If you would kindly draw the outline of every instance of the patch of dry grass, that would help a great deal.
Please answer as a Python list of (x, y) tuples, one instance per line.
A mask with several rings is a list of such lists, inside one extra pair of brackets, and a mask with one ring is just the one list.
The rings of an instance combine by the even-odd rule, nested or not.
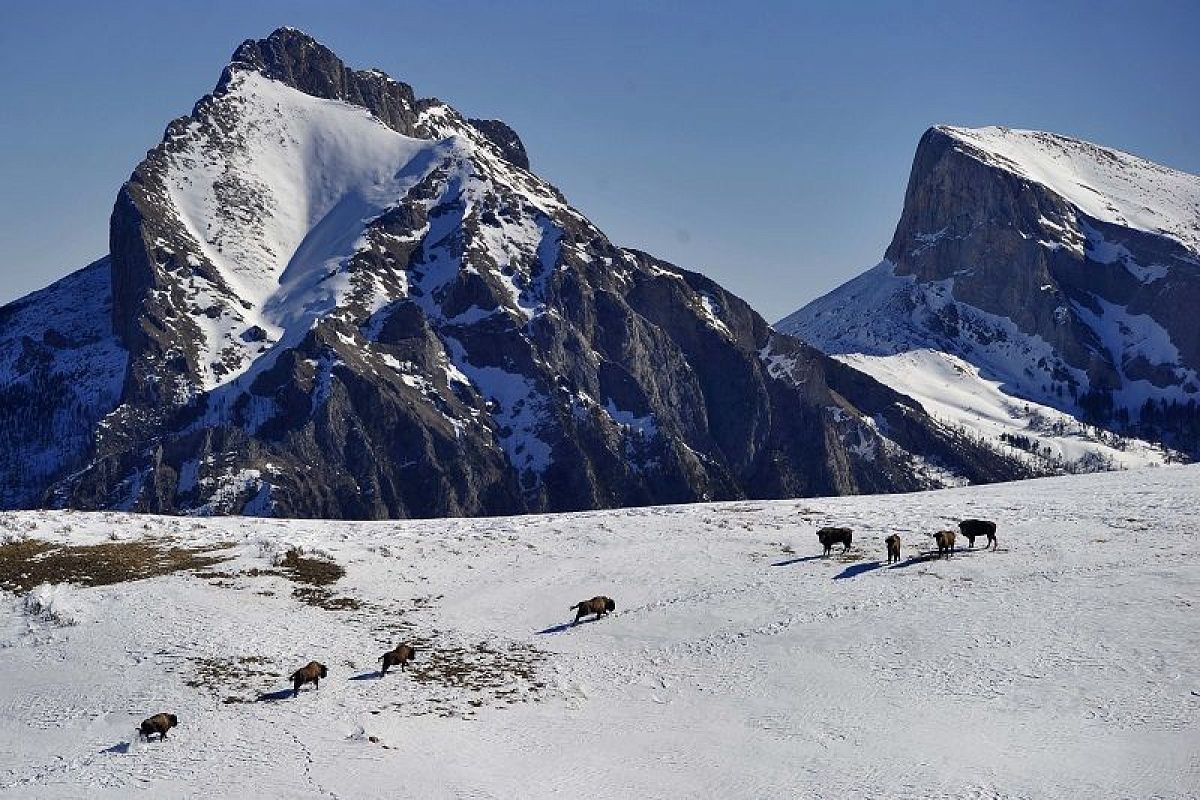
[[(326, 558), (314, 558), (305, 556), (296, 550), (289, 550), (277, 569), (262, 569), (257, 567), (240, 571), (202, 570), (195, 573), (198, 577), (209, 580), (216, 586), (224, 588), (240, 588), (234, 580), (238, 578), (281, 577), (298, 584), (292, 591), (293, 598), (309, 605), (331, 611), (343, 611), (358, 610), (364, 607), (360, 600), (352, 597), (336, 596), (327, 587), (333, 585), (345, 575), (345, 569), (335, 562)], [(258, 592), (270, 597), (271, 593)]]
[(61, 545), (34, 538), (0, 544), (0, 589), (23, 593), (43, 583), (71, 583), (84, 586), (100, 586), (144, 579), (181, 571), (202, 569), (228, 560), (227, 556), (217, 555), (216, 552), (228, 548), (230, 544), (218, 544), (199, 547), (188, 547), (162, 539), (141, 539), (92, 545)]
[(286, 577), (295, 582), (307, 584), (314, 586), (324, 586), (333, 584), (345, 575), (345, 569), (333, 561), (329, 560), (306, 557), (296, 550), (289, 550), (280, 565)]
[[(272, 662), (268, 657), (257, 655), (226, 658), (194, 657), (189, 659), (191, 667), (183, 683), (190, 687), (206, 690), (218, 697), (230, 691), (254, 692), (266, 679), (280, 679), (283, 674), (270, 668)], [(249, 702), (253, 700), (234, 694), (227, 694), (221, 702), (228, 704)]]

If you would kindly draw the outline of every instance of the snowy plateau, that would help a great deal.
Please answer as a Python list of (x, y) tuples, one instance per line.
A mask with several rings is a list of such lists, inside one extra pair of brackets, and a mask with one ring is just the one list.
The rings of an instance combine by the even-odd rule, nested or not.
[[(1, 553), (22, 547), (42, 554), (18, 567), (0, 560), (5, 582), (52, 580), (3, 601), (0, 630), (4, 677), (0, 718), (0, 796), (16, 798), (175, 796), (334, 797), (589, 797), (1186, 798), (1200, 792), (1200, 640), (1196, 518), (1200, 518), (1199, 467), (1180, 465), (897, 495), (707, 504), (493, 519), (358, 523), (35, 511), (0, 515)], [(929, 534), (967, 516), (998, 520), (998, 551), (960, 547), (948, 560), (932, 558)], [(615, 613), (571, 627), (569, 606), (596, 593), (616, 598)], [(814, 531), (831, 523), (855, 529), (852, 549), (823, 559)], [(292, 698), (287, 675), (313, 658), (328, 666), (328, 678)], [(179, 716), (166, 741), (140, 742), (134, 727), (159, 710)], [(415, 662), (379, 678), (379, 656), (401, 640), (417, 644)], [(902, 561), (886, 567), (882, 538), (896, 531), (903, 539)]]

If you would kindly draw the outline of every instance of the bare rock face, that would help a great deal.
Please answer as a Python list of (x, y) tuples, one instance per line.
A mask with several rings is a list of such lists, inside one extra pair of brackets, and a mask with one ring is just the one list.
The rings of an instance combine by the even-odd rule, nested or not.
[[(1199, 452), (1200, 328), (1189, 316), (1200, 295), (1200, 179), (1115, 150), (1052, 134), (1003, 128), (967, 129), (936, 126), (925, 133), (918, 147), (899, 224), (881, 266), (781, 322), (781, 328), (805, 338), (828, 353), (883, 356), (929, 348), (958, 358), (1000, 383), (1015, 402), (1037, 402), (1124, 435), (1138, 436), (1194, 453)], [(858, 309), (853, 317), (838, 310)]]
[(343, 102), (364, 107), (385, 124), (403, 135), (415, 135), (416, 99), (410, 86), (392, 79), (379, 70), (351, 70), (332, 52), (301, 31), (293, 28), (280, 28), (265, 40), (246, 40), (235, 51), (215, 90), (215, 95), (226, 92), (237, 71), (254, 71), (315, 97)]
[[(377, 71), (351, 71), (326, 48), (292, 28), (240, 46), (213, 93), (171, 126), (119, 193), (112, 217), (110, 259), (84, 272), (107, 313), (72, 331), (38, 329), (33, 320), (63, 300), (51, 289), (0, 311), (0, 364), (42, 358), (42, 374), (8, 367), (0, 391), (36, 392), (36, 381), (58, 381), (67, 362), (85, 382), (104, 385), (84, 413), (44, 412), (45, 430), (71, 430), (72, 444), (46, 456), (46, 470), (19, 479), (4, 504), (345, 518), (421, 517), (554, 511), (703, 500), (920, 489), (954, 480), (997, 480), (1030, 474), (1024, 466), (934, 421), (912, 400), (770, 328), (749, 306), (711, 281), (640, 252), (616, 247), (551, 186), (532, 174), (520, 137), (499, 121), (471, 120)], [(100, 341), (110, 368), (94, 376), (79, 353)], [(4, 439), (8, 464), (40, 445)], [(65, 352), (47, 362), (38, 347)]]
[[(953, 129), (932, 128), (919, 145), (900, 223), (885, 257), (896, 266), (896, 275), (911, 275), (923, 283), (953, 279), (956, 300), (1013, 320), (1021, 331), (1049, 342), (1067, 365), (1086, 372), (1088, 385), (1075, 388), (1105, 392), (1119, 391), (1127, 380), (1140, 380), (1137, 355), (1107, 338), (1104, 324), (1092, 324), (1104, 314), (1105, 304), (1124, 308), (1126, 317), (1150, 316), (1180, 352), (1176, 362), (1157, 361), (1164, 369), (1160, 387), (1190, 380), (1174, 372), (1194, 372), (1200, 365), (1200, 327), (1185, 319), (1185, 309), (1200, 298), (1200, 251), (1192, 236), (1145, 231), (1113, 219), (1122, 212), (1108, 209), (1102, 217), (1093, 217), (1046, 184), (1006, 166), (1003, 155), (990, 152), (987, 140), (977, 142)], [(1038, 148), (1063, 161), (1093, 159), (1118, 170), (1150, 172), (1148, 176), (1129, 176), (1149, 183), (1146, 200), (1154, 203), (1153, 178), (1162, 168), (1076, 140), (1044, 134), (1030, 136)], [(1195, 193), (1190, 197), (1193, 235), (1199, 211)], [(1167, 353), (1143, 353), (1146, 360)], [(1199, 389), (1191, 375), (1192, 394)]]
[(480, 132), (493, 144), (497, 147), (503, 157), (510, 163), (524, 169), (530, 169), (530, 163), (524, 146), (516, 132), (501, 120), (489, 120), (472, 118), (467, 120), (469, 124)]

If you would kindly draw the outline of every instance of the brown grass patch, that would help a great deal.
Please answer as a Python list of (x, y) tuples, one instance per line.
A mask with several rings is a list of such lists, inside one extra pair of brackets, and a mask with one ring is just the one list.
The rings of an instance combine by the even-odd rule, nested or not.
[(163, 540), (144, 539), (88, 545), (62, 545), (35, 539), (0, 544), (0, 589), (17, 592), (26, 592), (43, 583), (71, 583), (84, 586), (100, 586), (144, 579), (181, 571), (202, 569), (226, 561), (228, 557), (213, 554), (232, 545), (226, 543), (196, 547), (186, 547)]
[[(198, 577), (210, 580), (216, 586), (226, 588), (238, 588), (237, 584), (228, 581), (238, 578), (281, 577), (301, 585), (293, 588), (292, 597), (301, 602), (330, 611), (347, 611), (363, 609), (363, 603), (352, 597), (336, 596), (327, 588), (345, 576), (345, 569), (335, 562), (327, 559), (307, 557), (294, 549), (287, 552), (277, 569), (254, 568), (235, 572), (216, 570), (202, 570), (195, 573)], [(264, 596), (272, 596), (273, 592), (257, 592)]]
[(512, 642), (499, 645), (483, 641), (473, 645), (434, 645), (420, 638), (411, 638), (407, 641), (417, 649), (417, 656), (405, 672), (413, 682), (432, 688), (448, 690), (449, 695), (429, 697), (429, 704), (416, 711), (412, 702), (399, 707), (413, 715), (434, 714), (442, 716), (455, 716), (456, 697), (461, 700), (463, 691), (474, 695), (465, 699), (466, 705), (472, 709), (490, 705), (505, 706), (534, 699), (546, 687), (538, 675), (538, 669), (546, 654), (532, 646), (521, 642)]
[(310, 605), (330, 611), (340, 611), (357, 610), (363, 607), (361, 601), (351, 597), (336, 597), (329, 591), (319, 587), (303, 586), (293, 589), (292, 594), (293, 598)]
[(307, 584), (314, 586), (326, 586), (336, 582), (345, 575), (345, 570), (334, 561), (306, 557), (296, 550), (289, 550), (280, 565), (286, 577), (295, 582)]
[(292, 590), (293, 598), (318, 608), (333, 611), (359, 610), (363, 606), (357, 599), (349, 597), (335, 597), (332, 592), (324, 587), (334, 584), (345, 575), (345, 569), (332, 560), (305, 557), (296, 549), (288, 551), (280, 564), (281, 574), (293, 582), (303, 584)]
[[(224, 658), (196, 657), (189, 659), (191, 667), (183, 683), (189, 687), (207, 690), (218, 698), (223, 693), (240, 690), (254, 692), (267, 679), (278, 679), (284, 676), (270, 668), (272, 661), (265, 656), (251, 655), (242, 657)], [(252, 700), (238, 695), (227, 694), (221, 702), (225, 704), (252, 702)]]

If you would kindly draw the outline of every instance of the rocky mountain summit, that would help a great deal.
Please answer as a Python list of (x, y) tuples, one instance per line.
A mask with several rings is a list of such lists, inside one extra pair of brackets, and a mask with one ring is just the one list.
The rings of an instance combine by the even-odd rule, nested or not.
[(989, 439), (1003, 440), (1042, 460), (1097, 466), (1148, 463), (1179, 455), (1148, 444), (1153, 442), (1195, 456), (1200, 454), (1200, 327), (1190, 315), (1200, 297), (1200, 179), (1116, 150), (1053, 134), (1000, 128), (966, 129), (942, 126), (927, 130), (918, 147), (899, 224), (881, 264), (782, 321), (778, 326), (921, 401), (925, 408)]
[(731, 498), (893, 491), (1026, 476), (1029, 468), (930, 418), (916, 402), (772, 328), (742, 301), (702, 276), (613, 243), (533, 171), (520, 137), (502, 121), (471, 119), (377, 70), (353, 70), (307, 34), (286, 27), (238, 47), (212, 93), (175, 121), (121, 189), (112, 212), (110, 256), (0, 311), (0, 505), (360, 518), (522, 513)]

